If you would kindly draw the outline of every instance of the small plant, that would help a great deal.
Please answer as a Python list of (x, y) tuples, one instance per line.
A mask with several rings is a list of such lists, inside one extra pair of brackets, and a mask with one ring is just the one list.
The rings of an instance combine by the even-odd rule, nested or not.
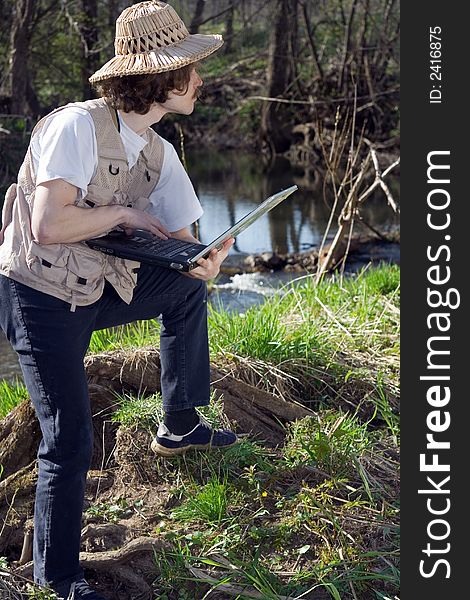
[(194, 590), (188, 590), (183, 588), (181, 582), (188, 579), (188, 571), (186, 567), (186, 562), (190, 554), (188, 547), (177, 543), (177, 547), (176, 551), (171, 552), (163, 548), (160, 550), (154, 550), (154, 560), (159, 574), (158, 578), (154, 581), (153, 586), (156, 593), (155, 600), (169, 600), (175, 597), (173, 594), (174, 590), (179, 590), (177, 596), (178, 600), (192, 600), (194, 597)]
[(372, 400), (376, 405), (379, 416), (384, 420), (387, 425), (396, 445), (398, 445), (398, 440), (400, 428), (400, 419), (398, 414), (394, 412), (387, 397), (381, 378), (380, 376), (377, 382), (376, 393)]
[(27, 596), (28, 600), (58, 600), (58, 596), (51, 590), (40, 588), (36, 586), (31, 584), (27, 584), (26, 589)]
[(214, 524), (219, 525), (226, 517), (231, 495), (233, 491), (226, 480), (221, 481), (214, 475), (204, 486), (194, 493), (194, 489), (184, 503), (173, 511), (172, 516), (177, 519), (183, 521), (195, 521), (200, 520), (208, 524)]
[(162, 396), (158, 393), (151, 395), (139, 394), (135, 396), (127, 393), (122, 395), (118, 395), (118, 399), (120, 406), (111, 417), (112, 421), (121, 423), (124, 427), (132, 427), (137, 425), (151, 432), (156, 431), (163, 418)]
[(86, 515), (90, 517), (96, 517), (106, 522), (115, 523), (122, 519), (128, 518), (134, 514), (135, 509), (140, 509), (144, 501), (139, 500), (130, 505), (126, 499), (122, 497), (114, 498), (111, 503), (96, 504), (89, 507), (86, 511)]
[(290, 465), (312, 464), (323, 470), (333, 477), (342, 476), (355, 470), (356, 460), (371, 444), (366, 424), (360, 423), (357, 417), (332, 411), (326, 411), (322, 413), (321, 420), (310, 417), (294, 422), (290, 428), (285, 447), (285, 461)]

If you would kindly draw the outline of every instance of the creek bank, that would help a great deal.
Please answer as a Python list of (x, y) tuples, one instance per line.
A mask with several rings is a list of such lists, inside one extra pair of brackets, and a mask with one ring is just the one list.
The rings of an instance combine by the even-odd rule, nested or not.
[[(162, 475), (162, 462), (150, 449), (152, 437), (148, 431), (137, 428), (132, 431), (120, 427), (110, 419), (116, 407), (116, 393), (149, 394), (160, 392), (160, 362), (158, 349), (144, 348), (132, 351), (116, 351), (87, 356), (85, 360), (93, 418), (95, 448), (87, 482), (86, 507), (90, 511), (84, 515), (81, 562), (92, 582), (96, 582), (116, 600), (130, 600), (137, 597), (147, 600), (152, 598), (152, 582), (156, 576), (153, 554), (160, 550), (171, 551), (171, 547), (162, 536), (155, 536), (155, 525), (171, 507), (171, 487)], [(16, 577), (32, 579), (32, 537), (34, 496), (37, 479), (36, 454), (41, 435), (33, 407), (29, 401), (24, 401), (0, 422), (0, 463), (3, 467), (0, 489), (0, 518), (3, 524), (0, 534), (0, 555), (8, 557)], [(224, 405), (224, 411), (242, 437), (251, 436), (270, 449), (282, 444), (286, 434), (286, 424), (315, 414), (300, 403), (281, 399), (212, 366), (211, 377), (213, 389)], [(131, 508), (119, 523), (98, 523), (90, 510), (98, 501), (112, 503), (123, 497)], [(130, 497), (140, 502), (145, 499), (145, 516), (140, 510), (134, 510)]]
[[(323, 248), (315, 247), (305, 251), (288, 253), (264, 252), (260, 254), (242, 254), (230, 255), (224, 262), (220, 271), (226, 274), (233, 275), (243, 273), (268, 272), (284, 272), (315, 273), (322, 261), (328, 253), (331, 244), (325, 244)], [(392, 234), (390, 240), (373, 236), (361, 235), (353, 237), (348, 244), (347, 240), (337, 246), (334, 252), (332, 270), (342, 265), (346, 258), (346, 271), (355, 271), (369, 263), (388, 262), (394, 264), (400, 264), (400, 247), (398, 235)]]

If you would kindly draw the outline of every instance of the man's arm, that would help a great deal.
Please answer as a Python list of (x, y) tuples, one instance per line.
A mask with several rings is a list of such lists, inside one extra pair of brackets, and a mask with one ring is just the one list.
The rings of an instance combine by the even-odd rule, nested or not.
[(172, 232), (171, 233), (171, 237), (190, 242), (195, 243), (200, 243), (200, 241), (193, 236), (188, 226), (179, 230)]
[(32, 233), (34, 238), (39, 244), (70, 243), (86, 240), (100, 235), (118, 226), (128, 229), (144, 229), (161, 238), (166, 239), (170, 234), (157, 218), (143, 211), (118, 205), (110, 205), (92, 208), (82, 208), (74, 205), (78, 191), (76, 187), (61, 179), (57, 179), (37, 185), (32, 212)]

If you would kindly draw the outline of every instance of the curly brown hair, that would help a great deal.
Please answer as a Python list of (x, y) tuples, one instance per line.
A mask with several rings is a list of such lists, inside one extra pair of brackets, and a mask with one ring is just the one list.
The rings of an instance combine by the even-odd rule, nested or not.
[(135, 112), (139, 114), (147, 114), (154, 102), (163, 103), (168, 99), (168, 92), (176, 90), (179, 94), (183, 95), (187, 92), (192, 70), (198, 66), (195, 62), (178, 69), (166, 72), (154, 74), (132, 75), (112, 78), (97, 82), (94, 86), (98, 93), (108, 101), (114, 109), (126, 112)]

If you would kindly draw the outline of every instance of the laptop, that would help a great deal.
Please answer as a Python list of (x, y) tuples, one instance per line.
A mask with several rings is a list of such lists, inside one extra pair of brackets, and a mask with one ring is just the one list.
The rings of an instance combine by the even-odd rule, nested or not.
[(206, 257), (213, 248), (221, 249), (223, 241), (231, 237), (235, 237), (253, 223), (261, 216), (269, 211), (298, 189), (296, 184), (271, 196), (207, 245), (180, 240), (173, 238), (163, 240), (144, 230), (135, 230), (132, 235), (127, 235), (123, 230), (115, 230), (104, 236), (85, 241), (89, 247), (109, 255), (187, 272), (198, 266), (196, 261)]

